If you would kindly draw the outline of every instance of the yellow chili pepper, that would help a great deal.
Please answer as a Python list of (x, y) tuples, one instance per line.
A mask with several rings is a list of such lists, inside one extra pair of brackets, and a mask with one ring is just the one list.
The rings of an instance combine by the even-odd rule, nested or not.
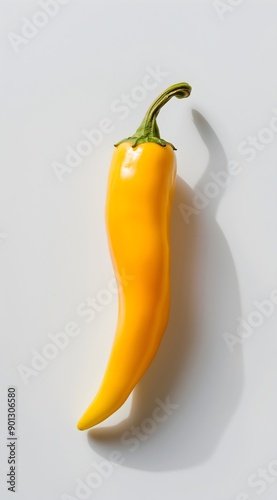
[[(173, 145), (161, 139), (156, 119), (161, 107), (173, 96), (181, 98), (190, 96), (191, 88), (187, 83), (180, 83), (172, 86), (159, 96), (148, 110), (142, 123), (134, 135), (118, 143), (113, 156), (109, 174), (106, 204), (106, 222), (110, 252), (118, 286), (118, 318), (115, 338), (103, 381), (97, 394), (77, 425), (78, 429), (85, 430), (103, 421), (122, 406), (151, 363), (158, 349), (168, 322), (170, 303), (170, 245), (169, 238), (171, 206), (176, 176), (176, 160)], [(126, 281), (126, 275), (132, 278)]]

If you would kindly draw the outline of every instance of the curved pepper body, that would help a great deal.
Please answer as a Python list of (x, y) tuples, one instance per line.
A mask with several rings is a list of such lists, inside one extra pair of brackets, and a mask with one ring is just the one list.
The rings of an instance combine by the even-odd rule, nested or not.
[(187, 83), (181, 82), (170, 87), (159, 96), (149, 108), (140, 126), (134, 135), (118, 143), (113, 156), (109, 174), (106, 203), (106, 223), (109, 247), (118, 286), (118, 318), (115, 337), (107, 367), (99, 391), (77, 425), (81, 431), (94, 426), (106, 419), (122, 406), (153, 360), (160, 344), (168, 322), (170, 303), (170, 215), (176, 175), (176, 160), (173, 145), (160, 138), (159, 130), (156, 119), (161, 108), (173, 96), (181, 99), (190, 95), (191, 88)]
[(114, 343), (104, 378), (98, 393), (78, 424), (78, 428), (84, 430), (101, 422), (117, 410), (126, 400), (151, 363), (158, 349), (168, 321), (170, 302), (170, 245), (169, 238), (171, 206), (176, 175), (176, 167), (175, 154), (171, 146), (162, 147), (154, 143), (146, 143), (133, 149), (130, 143), (124, 142), (117, 147), (114, 153), (109, 174), (106, 207), (106, 222), (110, 252), (118, 284), (118, 319)]

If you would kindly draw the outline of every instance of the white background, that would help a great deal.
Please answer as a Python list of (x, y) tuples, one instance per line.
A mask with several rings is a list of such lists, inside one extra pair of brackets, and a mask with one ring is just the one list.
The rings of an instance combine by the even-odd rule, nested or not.
[[(277, 3), (272, 1), (138, 1), (72, 0), (60, 6), (53, 18), (37, 16), (43, 10), (37, 1), (0, 0), (1, 60), (1, 160), (0, 199), (1, 387), (0, 400), (1, 456), (1, 500), (11, 498), (6, 486), (7, 460), (7, 386), (16, 385), (18, 398), (17, 495), (18, 500), (80, 499), (132, 500), (182, 500), (275, 500), (277, 496), (277, 460), (276, 347), (277, 305), (272, 305), (270, 318), (258, 311), (253, 301), (266, 301), (277, 287), (276, 263), (277, 245), (276, 201), (277, 163), (277, 85), (276, 57), (277, 41)], [(107, 176), (114, 143), (134, 133), (150, 103), (168, 86), (179, 81), (188, 81), (193, 89), (190, 99), (171, 101), (159, 115), (160, 135), (177, 146), (178, 177), (172, 215), (172, 304), (169, 325), (155, 361), (124, 407), (95, 431), (79, 432), (75, 425), (98, 388), (112, 344), (117, 315), (117, 296), (106, 292), (113, 278), (105, 231), (104, 212)], [(111, 129), (79, 164), (58, 179), (53, 168), (54, 161), (66, 164), (67, 146), (75, 150), (84, 138), (82, 130), (98, 129), (102, 119), (109, 118)], [(152, 431), (136, 442), (136, 451), (120, 440), (125, 431), (130, 438), (132, 425), (143, 427), (160, 400), (168, 399), (179, 407)], [(75, 322), (79, 332), (62, 350), (57, 348), (53, 359), (34, 372), (34, 353), (43, 353), (51, 341), (48, 335), (66, 331), (69, 322)], [(235, 165), (228, 186), (214, 188), (215, 197), (186, 220), (180, 206), (197, 204), (193, 191), (211, 194), (212, 175), (225, 172), (227, 164)], [(26, 20), (45, 23), (15, 45), (13, 34), (20, 37)], [(248, 329), (247, 338), (238, 343), (239, 318), (260, 323)], [(150, 70), (156, 72), (156, 80), (151, 79), (153, 89), (139, 90)], [(122, 103), (124, 93), (132, 97), (124, 113), (113, 109)], [(107, 459), (112, 450), (121, 452), (121, 466)], [(236, 336), (232, 354), (223, 336), (226, 332)], [(93, 317), (86, 298), (95, 299), (98, 307)], [(259, 138), (252, 152), (245, 152), (251, 137)], [(77, 486), (90, 481), (95, 485), (78, 490)], [(22, 366), (32, 371), (22, 377)], [(109, 304), (99, 305), (104, 296)]]

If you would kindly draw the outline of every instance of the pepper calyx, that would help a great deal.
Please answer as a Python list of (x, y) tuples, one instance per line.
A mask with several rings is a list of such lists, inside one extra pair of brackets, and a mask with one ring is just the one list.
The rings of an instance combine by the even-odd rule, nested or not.
[(175, 146), (171, 143), (162, 139), (161, 139), (159, 130), (156, 119), (161, 109), (173, 96), (179, 98), (179, 99), (188, 97), (191, 92), (191, 87), (188, 83), (182, 82), (168, 87), (154, 102), (149, 108), (141, 124), (133, 136), (129, 137), (118, 142), (114, 145), (117, 146), (124, 142), (130, 142), (133, 148), (134, 148), (140, 144), (152, 142), (164, 147), (169, 144), (174, 150), (176, 150)]

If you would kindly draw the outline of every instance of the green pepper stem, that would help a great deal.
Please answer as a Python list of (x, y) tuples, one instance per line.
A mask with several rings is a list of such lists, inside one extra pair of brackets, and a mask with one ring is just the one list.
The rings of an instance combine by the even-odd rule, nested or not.
[(189, 84), (182, 82), (171, 86), (160, 95), (157, 98), (149, 108), (141, 124), (134, 135), (117, 143), (116, 146), (123, 142), (130, 142), (133, 148), (142, 143), (149, 142), (153, 142), (162, 146), (171, 145), (175, 149), (176, 149), (172, 144), (160, 138), (159, 128), (156, 120), (161, 109), (172, 97), (183, 98), (188, 97), (191, 92), (191, 88)]

